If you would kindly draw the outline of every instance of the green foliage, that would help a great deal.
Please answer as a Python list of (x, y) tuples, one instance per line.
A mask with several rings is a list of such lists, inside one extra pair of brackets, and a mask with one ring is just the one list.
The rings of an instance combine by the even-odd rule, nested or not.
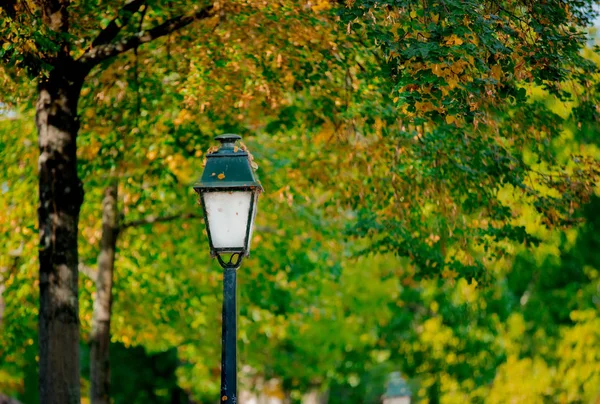
[[(148, 354), (142, 346), (126, 348), (120, 343), (111, 344), (111, 360), (120, 365), (111, 368), (111, 396), (115, 404), (136, 403), (146, 403), (150, 402), (159, 404), (176, 403), (186, 403), (186, 393), (177, 385), (176, 370), (179, 364), (176, 348), (153, 354)], [(85, 374), (89, 373), (89, 352), (85, 345), (82, 349), (82, 372)]]
[[(593, 16), (587, 1), (496, 1), (482, 2), (353, 1), (344, 6), (328, 3), (234, 1), (222, 3), (222, 17), (163, 38), (95, 68), (87, 79), (79, 101), (78, 169), (87, 193), (80, 220), (80, 259), (88, 268), (96, 265), (101, 234), (100, 209), (103, 188), (117, 180), (122, 227), (117, 248), (112, 329), (115, 402), (164, 402), (172, 391), (212, 403), (219, 392), (221, 271), (208, 255), (205, 232), (190, 185), (201, 172), (203, 156), (217, 133), (239, 131), (255, 157), (265, 192), (261, 197), (252, 254), (239, 271), (239, 351), (242, 387), (258, 389), (262, 380), (277, 379), (276, 397), (289, 393), (294, 401), (313, 388), (330, 389), (330, 402), (378, 402), (388, 372), (400, 369), (410, 380), (416, 397), (423, 402), (590, 402), (599, 398), (600, 371), (598, 223), (598, 91), (597, 56), (585, 46), (584, 26)], [(77, 1), (70, 6), (74, 22), (67, 38), (39, 28), (38, 14), (21, 14), (14, 20), (1, 13), (2, 101), (20, 107), (18, 120), (0, 120), (0, 236), (0, 283), (5, 304), (0, 335), (0, 389), (29, 401), (37, 337), (36, 146), (31, 96), (34, 86), (24, 78), (46, 73), (39, 54), (57, 52), (60, 41), (71, 40), (73, 55), (80, 56), (100, 30), (112, 20), (121, 2)], [(189, 8), (191, 2), (150, 1), (145, 16), (121, 14), (136, 21), (119, 34), (124, 37)], [(88, 339), (95, 292), (93, 279), (80, 274), (81, 339)]]

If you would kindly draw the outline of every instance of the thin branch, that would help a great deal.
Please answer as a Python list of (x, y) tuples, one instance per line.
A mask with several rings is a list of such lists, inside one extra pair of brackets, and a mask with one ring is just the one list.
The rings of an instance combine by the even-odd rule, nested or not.
[[(35, 77), (43, 70), (45, 64), (49, 62), (49, 58), (44, 55), (38, 55), (34, 52), (25, 49), (23, 45), (15, 46), (11, 49), (3, 51), (3, 56), (0, 58), (0, 62), (10, 66), (17, 66), (24, 69), (30, 76)], [(7, 22), (9, 25), (16, 25), (21, 23), (17, 18), (24, 12), (17, 5), (16, 0), (0, 0), (0, 15), (2, 10), (9, 17)], [(4, 38), (0, 38), (0, 49), (7, 43), (14, 45), (16, 43)], [(15, 72), (8, 71), (8, 74), (16, 81), (16, 76)], [(26, 3), (22, 4), (30, 15), (31, 13)], [(6, 18), (0, 16), (1, 20)]]
[(123, 223), (121, 224), (120, 229), (126, 229), (132, 227), (137, 227), (146, 225), (151, 224), (168, 222), (177, 220), (182, 219), (194, 219), (201, 218), (202, 215), (194, 213), (181, 213), (168, 216), (158, 217), (151, 215), (141, 219)]
[(0, 5), (0, 9), (5, 11), (8, 16), (12, 19), (15, 19), (16, 15), (16, 0), (4, 0)]
[(0, 403), (3, 404), (21, 404), (21, 402), (13, 398), (0, 393)]
[[(139, 63), (138, 46), (135, 46), (134, 49), (135, 58), (134, 65), (134, 78), (136, 97), (136, 109), (135, 124), (135, 128), (139, 130), (139, 119), (141, 115), (141, 98), (139, 80)], [(143, 21), (146, 14), (147, 8), (144, 8), (141, 14), (139, 24), (138, 31), (142, 31)]]
[(84, 274), (89, 278), (92, 280), (96, 281), (98, 271), (82, 263), (79, 263), (78, 268), (79, 272)]
[[(5, 305), (5, 301), (2, 295), (6, 287), (4, 283), (6, 279), (18, 270), (19, 263), (23, 250), (24, 246), (22, 242), (18, 248), (9, 252), (8, 254), (12, 259), (12, 263), (10, 267), (0, 267), (0, 327), (2, 326), (2, 322), (4, 314)], [(0, 394), (0, 404), (3, 403), (1, 392)], [(6, 273), (5, 276), (2, 274)]]
[(207, 19), (212, 16), (213, 5), (210, 5), (191, 15), (175, 17), (149, 30), (140, 32), (132, 36), (124, 38), (116, 43), (104, 44), (93, 47), (84, 54), (78, 61), (91, 67), (107, 59), (128, 51), (142, 44), (150, 42), (158, 38), (178, 30), (188, 25), (197, 20)]
[[(108, 44), (114, 40), (120, 32), (122, 28), (128, 24), (131, 16), (140, 10), (140, 8), (146, 4), (146, 0), (131, 0), (124, 5), (118, 12), (116, 17), (99, 33), (92, 43), (92, 48), (101, 45)], [(121, 25), (118, 25), (120, 21)]]
[[(151, 225), (157, 223), (162, 223), (174, 221), (181, 219), (196, 219), (203, 218), (203, 215), (196, 213), (179, 213), (181, 214), (176, 214), (162, 217), (158, 217), (151, 215), (141, 219), (122, 223), (119, 227), (120, 231), (128, 228), (144, 226), (145, 225)], [(271, 227), (265, 226), (256, 226), (256, 231), (263, 233), (276, 233), (277, 229)]]
[[(52, 59), (44, 55), (37, 55), (31, 52), (23, 50), (22, 48), (16, 47), (4, 53), (3, 57), (0, 57), (0, 63), (9, 66), (14, 66), (22, 69), (31, 77), (36, 77), (43, 71), (48, 69)], [(6, 71), (13, 81), (17, 82), (18, 72), (12, 69)], [(0, 40), (0, 49), (6, 43), (2, 40)]]

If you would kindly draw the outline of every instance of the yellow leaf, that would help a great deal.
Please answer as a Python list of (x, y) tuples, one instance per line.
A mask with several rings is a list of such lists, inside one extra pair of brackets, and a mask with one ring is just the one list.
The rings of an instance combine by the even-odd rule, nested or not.
[(433, 64), (431, 67), (431, 69), (432, 73), (438, 77), (440, 77), (444, 76), (444, 70), (442, 69), (440, 64)]
[(446, 122), (447, 124), (451, 124), (455, 122), (456, 120), (456, 118), (452, 115), (447, 115), (446, 118)]
[(220, 181), (221, 180), (225, 178), (225, 177), (224, 173), (220, 173), (217, 177)]
[(239, 149), (239, 147), (238, 146), (234, 146), (234, 153), (238, 151)]
[(331, 8), (331, 4), (326, 0), (320, 0), (316, 5), (312, 6), (312, 10), (315, 12), (323, 11), (328, 10)]
[(190, 120), (192, 116), (190, 112), (184, 109), (179, 112), (177, 117), (174, 119), (173, 123), (177, 126), (178, 126)]
[(447, 82), (450, 89), (454, 89), (458, 84), (458, 79), (454, 74), (452, 77), (448, 78)]
[(442, 277), (445, 279), (455, 279), (458, 275), (457, 271), (446, 269), (445, 268), (442, 272)]
[(494, 65), (491, 70), (492, 77), (497, 80), (499, 81), (502, 76), (502, 68), (499, 66), (501, 65)]
[(463, 40), (455, 35), (456, 34), (452, 34), (446, 41), (446, 45), (459, 45), (463, 44)]
[(462, 63), (454, 63), (451, 67), (451, 71), (456, 74), (462, 73), (464, 69)]
[(429, 101), (423, 102), (417, 102), (419, 101), (415, 102), (415, 107), (418, 112), (423, 112), (423, 113), (435, 110), (435, 106), (430, 102)]
[(415, 17), (416, 19), (417, 15), (416, 10), (415, 12), (414, 10), (410, 12), (410, 17), (414, 19)]

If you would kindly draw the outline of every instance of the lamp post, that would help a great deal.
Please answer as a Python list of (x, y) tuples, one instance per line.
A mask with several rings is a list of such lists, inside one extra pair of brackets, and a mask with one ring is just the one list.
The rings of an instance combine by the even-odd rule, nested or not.
[(258, 196), (263, 190), (253, 173), (248, 152), (234, 145), (242, 137), (232, 134), (225, 134), (214, 138), (222, 143), (217, 151), (206, 156), (206, 164), (200, 181), (194, 185), (194, 190), (198, 193), (204, 216), (209, 241), (211, 257), (216, 257), (224, 271), (223, 284), (222, 336), (221, 399), (222, 403), (237, 404), (236, 321), (237, 317), (236, 300), (236, 272), (244, 258), (249, 255), (251, 238), (257, 207)]
[(410, 388), (399, 372), (392, 372), (388, 377), (387, 386), (386, 391), (382, 399), (382, 404), (411, 404), (412, 393)]

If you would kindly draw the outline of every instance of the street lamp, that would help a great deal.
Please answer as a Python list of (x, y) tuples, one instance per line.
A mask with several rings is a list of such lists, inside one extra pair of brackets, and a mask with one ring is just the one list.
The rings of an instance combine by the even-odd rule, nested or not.
[(412, 393), (410, 388), (399, 372), (392, 372), (388, 377), (386, 393), (384, 395), (382, 400), (382, 404), (411, 404)]
[[(234, 144), (242, 137), (232, 134), (225, 134), (214, 138), (222, 143), (216, 152), (207, 154), (205, 167), (201, 179), (193, 188), (198, 193), (204, 216), (209, 241), (211, 257), (216, 257), (224, 271), (223, 284), (222, 339), (221, 402), (235, 404), (237, 400), (236, 337), (236, 271), (241, 264), (243, 258), (249, 255), (251, 238), (257, 207), (258, 196), (264, 190), (255, 177), (251, 165), (249, 153)], [(229, 258), (222, 257), (229, 254)]]

